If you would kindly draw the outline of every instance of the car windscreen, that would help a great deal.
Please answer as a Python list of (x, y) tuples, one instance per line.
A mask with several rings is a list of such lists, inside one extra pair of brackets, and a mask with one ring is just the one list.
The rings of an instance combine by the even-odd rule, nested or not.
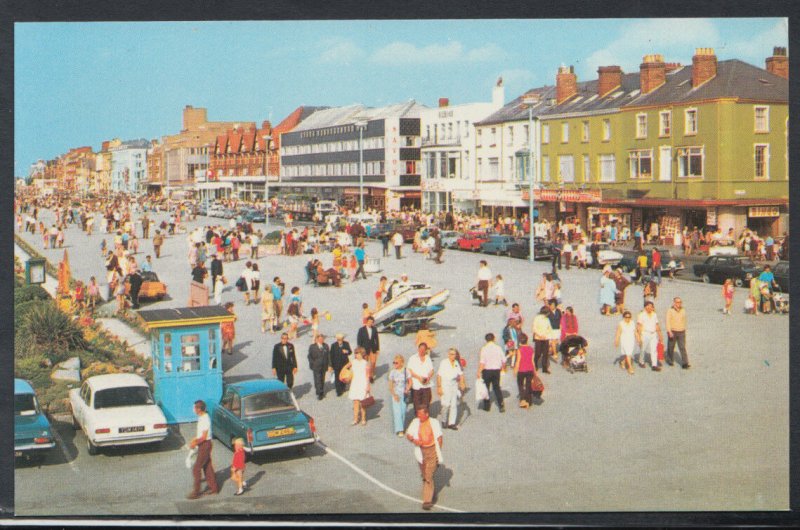
[(244, 398), (243, 405), (244, 403), (243, 412), (244, 417), (253, 417), (276, 412), (288, 411), (296, 409), (294, 402), (289, 391), (274, 391), (272, 392), (265, 392), (248, 396)]
[(15, 394), (14, 399), (14, 409), (15, 415), (26, 416), (34, 415), (37, 413), (36, 402), (34, 395), (26, 393), (27, 394)]
[(754, 263), (751, 259), (747, 258), (740, 258), (736, 260), (740, 266), (745, 267), (755, 267)]
[(132, 386), (134, 387), (121, 387), (113, 388), (97, 391), (94, 396), (94, 408), (99, 409), (120, 407), (133, 406), (150, 405), (155, 404), (149, 387)]

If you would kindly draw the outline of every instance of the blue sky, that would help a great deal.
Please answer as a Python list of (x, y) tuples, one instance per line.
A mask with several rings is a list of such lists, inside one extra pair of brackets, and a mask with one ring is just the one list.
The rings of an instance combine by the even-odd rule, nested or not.
[(183, 106), (207, 107), (211, 121), (271, 121), (276, 124), (299, 105), (345, 105), (356, 103), (377, 106), (414, 99), (426, 105), (435, 106), (439, 97), (449, 97), (452, 104), (490, 100), (491, 88), (499, 75), (505, 80), (507, 102), (531, 87), (554, 83), (557, 66), (574, 64), (579, 80), (595, 79), (597, 66), (617, 64), (627, 72), (636, 72), (644, 54), (663, 53), (665, 60), (690, 64), (695, 47), (714, 47), (720, 60), (738, 58), (761, 67), (774, 46), (788, 46), (788, 21), (781, 18), (722, 19), (477, 20), (121, 23), (15, 23), (15, 175), (23, 177), (36, 159), (51, 159), (73, 147), (88, 145), (98, 150), (103, 139), (157, 138), (180, 131)]

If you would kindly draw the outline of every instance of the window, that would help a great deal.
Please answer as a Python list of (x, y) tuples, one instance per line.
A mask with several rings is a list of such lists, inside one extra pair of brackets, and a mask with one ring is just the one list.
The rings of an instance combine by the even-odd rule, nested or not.
[(542, 127), (541, 131), (542, 137), (542, 143), (547, 145), (550, 141), (550, 129), (549, 124), (543, 124)]
[(587, 121), (583, 121), (582, 124), (582, 142), (588, 142), (589, 140), (589, 122)]
[(602, 140), (605, 141), (609, 141), (611, 138), (611, 127), (610, 120), (608, 119), (604, 119), (602, 123)]
[(677, 153), (678, 159), (678, 177), (703, 177), (703, 161), (704, 155), (702, 147), (689, 147), (687, 148), (679, 148)]
[(563, 155), (559, 157), (559, 176), (561, 182), (574, 182), (574, 159), (572, 155)]
[(507, 170), (510, 174), (510, 180), (514, 180), (515, 178), (515, 170), (513, 162), (513, 156), (509, 156), (505, 159), (507, 159), (506, 166), (508, 168)]
[(755, 178), (760, 179), (769, 179), (769, 144), (757, 144), (754, 151), (755, 171)]
[(598, 155), (600, 180), (602, 182), (615, 182), (615, 154)]
[(591, 182), (591, 166), (590, 159), (589, 155), (583, 155), (583, 174), (584, 182)]
[(491, 128), (490, 133), (490, 146), (492, 146), (496, 145), (496, 128)]
[(530, 143), (530, 132), (529, 125), (524, 125), (523, 127), (524, 135), (524, 139), (525, 145), (529, 145)]
[(630, 173), (630, 179), (648, 178), (652, 178), (652, 150), (648, 149), (646, 150), (634, 150), (629, 153)]
[(507, 145), (513, 145), (514, 137), (514, 130), (513, 126), (509, 126), (508, 129)]
[(448, 158), (448, 169), (447, 178), (455, 178), (456, 174), (458, 173), (457, 169), (458, 165), (458, 158), (452, 156)]
[(698, 129), (698, 118), (696, 109), (686, 109), (685, 112), (685, 128), (684, 135), (692, 135), (697, 133)]
[(412, 161), (406, 161), (405, 164), (405, 174), (410, 175), (416, 174), (416, 161), (410, 160)]
[(548, 156), (542, 156), (542, 173), (541, 180), (546, 182), (550, 182), (550, 161)]
[(647, 137), (647, 114), (641, 113), (636, 115), (636, 139), (642, 139)]
[(469, 137), (469, 121), (467, 120), (465, 120), (464, 125), (464, 138)]
[(495, 181), (499, 180), (499, 159), (495, 157), (489, 159), (489, 181)]
[(566, 143), (569, 142), (569, 123), (565, 122), (561, 124), (561, 134), (562, 140), (561, 138), (562, 143)]
[(671, 147), (667, 146), (661, 146), (659, 149), (659, 164), (660, 162), (659, 179), (661, 181), (671, 181)]
[(754, 109), (754, 129), (756, 133), (769, 133), (769, 107), (763, 106), (755, 106)]
[(476, 136), (477, 134), (476, 144), (479, 148), (482, 144), (482, 129), (477, 129)]
[(663, 111), (659, 113), (659, 137), (666, 137), (670, 136), (671, 132), (671, 111)]

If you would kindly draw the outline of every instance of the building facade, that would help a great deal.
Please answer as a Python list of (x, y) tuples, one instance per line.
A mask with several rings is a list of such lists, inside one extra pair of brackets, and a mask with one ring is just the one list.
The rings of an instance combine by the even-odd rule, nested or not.
[[(314, 199), (332, 199), (350, 207), (358, 207), (361, 178), (363, 174), (363, 196), (365, 208), (386, 209), (419, 208), (421, 204), (421, 155), (420, 114), (426, 107), (411, 101), (379, 108), (368, 108), (362, 105), (356, 105), (319, 110), (303, 121), (293, 131), (282, 134), (280, 151), (281, 163), (278, 193), (283, 196), (298, 195)], [(360, 155), (364, 157), (360, 166)]]
[(450, 106), (448, 98), (440, 98), (438, 108), (426, 109), (421, 112), (421, 124), (422, 134), (421, 149), (422, 163), (421, 170), (422, 206), (423, 210), (436, 212), (457, 210), (467, 212), (476, 211), (478, 200), (475, 165), (476, 156), (475, 137), (475, 123), (503, 107), (504, 101), (504, 89), (501, 79), (494, 88), (491, 102), (474, 103)]
[(147, 164), (146, 160), (147, 150), (150, 144), (147, 140), (143, 139), (134, 140), (121, 142), (118, 146), (110, 148), (111, 155), (111, 191), (135, 194), (145, 191), (147, 184)]

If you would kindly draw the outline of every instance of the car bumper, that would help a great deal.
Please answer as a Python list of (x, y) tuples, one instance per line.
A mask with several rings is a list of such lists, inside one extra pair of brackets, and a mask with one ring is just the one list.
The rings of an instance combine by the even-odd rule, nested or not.
[(263, 445), (252, 447), (245, 447), (245, 451), (249, 453), (256, 453), (276, 449), (305, 445), (309, 445), (317, 442), (320, 438), (316, 434), (312, 437), (285, 442)]
[(52, 449), (56, 446), (55, 442), (51, 442), (46, 444), (29, 444), (14, 446), (15, 456), (22, 456), (22, 453), (26, 452), (30, 453), (31, 452), (45, 451), (46, 450)]
[(106, 438), (93, 440), (92, 443), (99, 447), (123, 445), (127, 445), (142, 444), (159, 442), (167, 438), (168, 432), (163, 433), (149, 433), (144, 435)]

